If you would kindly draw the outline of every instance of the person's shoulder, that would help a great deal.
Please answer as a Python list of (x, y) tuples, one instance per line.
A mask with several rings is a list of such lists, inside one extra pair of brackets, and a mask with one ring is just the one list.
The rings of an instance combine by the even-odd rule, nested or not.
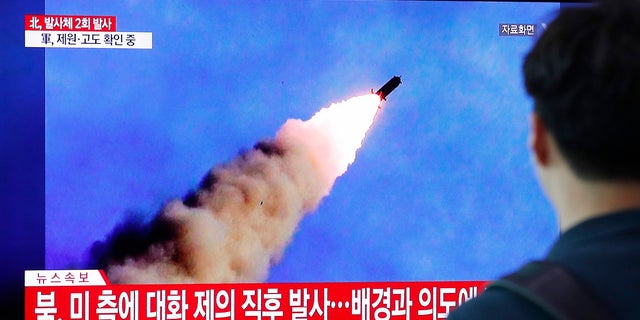
[(522, 297), (510, 291), (500, 287), (490, 287), (478, 296), (462, 304), (450, 313), (448, 319), (452, 320), (471, 319), (545, 319), (553, 319), (550, 315), (540, 308)]

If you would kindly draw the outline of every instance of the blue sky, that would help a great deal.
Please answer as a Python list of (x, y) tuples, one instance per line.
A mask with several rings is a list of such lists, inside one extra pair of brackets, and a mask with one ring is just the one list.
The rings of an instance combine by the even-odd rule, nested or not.
[(229, 160), (261, 139), (271, 137), (288, 118), (307, 119), (322, 107), (378, 88), (394, 75), (401, 75), (404, 83), (388, 97), (354, 163), (315, 212), (304, 219), (280, 263), (272, 268), (269, 281), (354, 281), (491, 279), (545, 253), (558, 231), (554, 214), (535, 181), (526, 145), (528, 117), (532, 103), (523, 90), (520, 69), (522, 58), (535, 39), (528, 37), (498, 37), (498, 23), (543, 23), (559, 5), (554, 3), (372, 2), (297, 2), (133, 1), (46, 1), (46, 14), (115, 15), (119, 31), (152, 31), (153, 50), (46, 49), (46, 268), (62, 268), (79, 264), (94, 241), (101, 240), (130, 213), (152, 218), (165, 201), (184, 196), (211, 167)]

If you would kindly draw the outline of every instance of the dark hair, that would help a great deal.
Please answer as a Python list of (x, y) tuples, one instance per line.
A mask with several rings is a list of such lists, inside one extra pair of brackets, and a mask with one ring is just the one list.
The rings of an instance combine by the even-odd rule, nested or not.
[(574, 172), (583, 179), (598, 180), (617, 180), (640, 181), (640, 2), (628, 0), (563, 9), (548, 27), (526, 57), (523, 67), (526, 90), (534, 99), (534, 110), (548, 129)]

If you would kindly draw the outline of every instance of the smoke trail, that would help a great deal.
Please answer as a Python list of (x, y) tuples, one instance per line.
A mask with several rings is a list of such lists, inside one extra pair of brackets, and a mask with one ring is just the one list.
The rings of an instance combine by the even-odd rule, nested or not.
[(289, 120), (281, 127), (273, 140), (260, 142), (252, 149), (229, 162), (213, 169), (203, 178), (198, 189), (181, 199), (168, 202), (149, 224), (131, 218), (114, 229), (105, 242), (95, 242), (91, 249), (92, 267), (105, 269), (111, 281), (115, 283), (218, 282), (248, 282), (263, 281), (267, 278), (269, 267), (279, 260), (304, 214), (315, 210), (321, 199), (329, 193), (335, 181), (355, 159), (356, 152), (373, 120), (380, 102), (379, 96), (373, 94), (353, 98), (323, 109), (307, 121)]

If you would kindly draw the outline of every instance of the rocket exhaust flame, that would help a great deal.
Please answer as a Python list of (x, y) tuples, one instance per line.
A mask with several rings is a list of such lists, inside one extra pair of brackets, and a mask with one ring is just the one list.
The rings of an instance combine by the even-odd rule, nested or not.
[(379, 95), (369, 94), (332, 105), (319, 111), (309, 121), (289, 120), (280, 128), (273, 140), (259, 142), (253, 148), (227, 163), (212, 169), (202, 180), (197, 191), (190, 193), (184, 199), (169, 201), (149, 224), (130, 220), (116, 227), (105, 241), (94, 243), (91, 249), (91, 267), (106, 269), (111, 282), (118, 283), (201, 282), (247, 282), (264, 281), (268, 275), (269, 267), (279, 260), (304, 214), (315, 210), (321, 199), (329, 193), (337, 177), (341, 176), (355, 159), (355, 155), (372, 123), (381, 100)]

